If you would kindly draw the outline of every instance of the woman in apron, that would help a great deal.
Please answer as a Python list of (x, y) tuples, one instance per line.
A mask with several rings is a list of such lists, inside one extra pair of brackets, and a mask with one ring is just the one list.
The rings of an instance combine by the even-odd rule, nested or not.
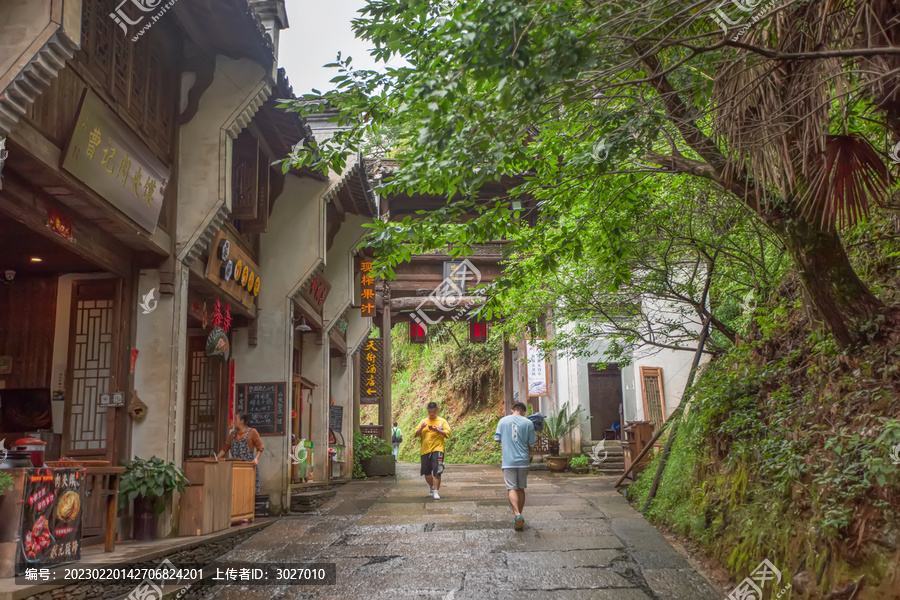
[(238, 413), (235, 417), (235, 429), (229, 435), (224, 446), (220, 450), (218, 457), (222, 458), (230, 451), (232, 457), (238, 460), (252, 462), (256, 467), (256, 493), (258, 494), (260, 490), (258, 460), (264, 449), (261, 439), (257, 431), (249, 426), (247, 413)]

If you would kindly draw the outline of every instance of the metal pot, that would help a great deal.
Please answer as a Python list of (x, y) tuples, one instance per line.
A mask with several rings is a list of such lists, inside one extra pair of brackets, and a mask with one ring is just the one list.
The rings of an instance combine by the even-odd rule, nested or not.
[(31, 455), (27, 452), (21, 452), (9, 451), (5, 459), (0, 462), (0, 469), (6, 470), (20, 468), (30, 468), (34, 466), (31, 459)]
[(31, 437), (18, 439), (14, 444), (13, 450), (20, 453), (27, 453), (33, 466), (37, 468), (44, 467), (44, 458), (47, 444), (45, 441)]

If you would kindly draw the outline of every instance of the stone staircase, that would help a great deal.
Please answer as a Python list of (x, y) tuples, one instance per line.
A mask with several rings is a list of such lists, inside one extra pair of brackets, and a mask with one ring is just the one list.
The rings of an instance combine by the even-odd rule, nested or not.
[(320, 506), (332, 498), (336, 496), (337, 492), (331, 485), (325, 484), (296, 484), (292, 486), (291, 501), (291, 513), (305, 513), (314, 511)]
[(623, 450), (619, 440), (604, 440), (601, 448), (597, 446), (601, 441), (593, 441), (583, 440), (581, 449), (582, 453), (590, 457), (593, 457), (595, 446), (597, 449), (597, 456), (601, 460), (598, 471), (602, 474), (609, 475), (621, 475), (624, 471), (625, 467)]

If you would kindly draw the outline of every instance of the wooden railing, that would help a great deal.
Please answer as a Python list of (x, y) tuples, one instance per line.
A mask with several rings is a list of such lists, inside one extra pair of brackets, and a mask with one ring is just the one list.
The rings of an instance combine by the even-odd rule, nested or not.
[(379, 425), (370, 425), (366, 426), (360, 426), (360, 432), (363, 436), (379, 438), (383, 438), (383, 426)]
[(549, 454), (549, 442), (547, 438), (541, 435), (537, 435), (537, 440), (535, 444), (530, 448), (530, 455), (542, 455)]
[(92, 541), (88, 538), (103, 536), (105, 552), (113, 552), (115, 548), (118, 505), (118, 490), (119, 480), (126, 470), (122, 467), (87, 467), (85, 475), (86, 479), (86, 496), (83, 520), (83, 536), (89, 545)]

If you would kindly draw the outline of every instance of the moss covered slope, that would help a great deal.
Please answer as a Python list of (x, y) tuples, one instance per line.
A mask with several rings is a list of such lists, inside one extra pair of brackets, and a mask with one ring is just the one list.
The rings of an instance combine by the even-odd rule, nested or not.
[[(446, 444), (445, 463), (500, 464), (500, 448), (493, 440), (493, 434), (503, 409), (502, 364), (502, 347), (499, 335), (492, 335), (486, 344), (471, 344), (467, 342), (468, 334), (464, 324), (453, 324), (453, 335), (446, 334), (440, 338), (430, 339), (428, 344), (410, 344), (403, 325), (395, 327), (392, 337), (393, 373), (392, 402), (394, 413), (391, 420), (397, 420), (404, 434), (400, 457), (401, 461), (419, 462), (419, 440), (412, 435), (420, 420), (427, 416), (425, 405), (434, 400), (440, 405), (440, 414), (451, 425), (452, 435)], [(361, 422), (370, 422), (364, 407)]]

